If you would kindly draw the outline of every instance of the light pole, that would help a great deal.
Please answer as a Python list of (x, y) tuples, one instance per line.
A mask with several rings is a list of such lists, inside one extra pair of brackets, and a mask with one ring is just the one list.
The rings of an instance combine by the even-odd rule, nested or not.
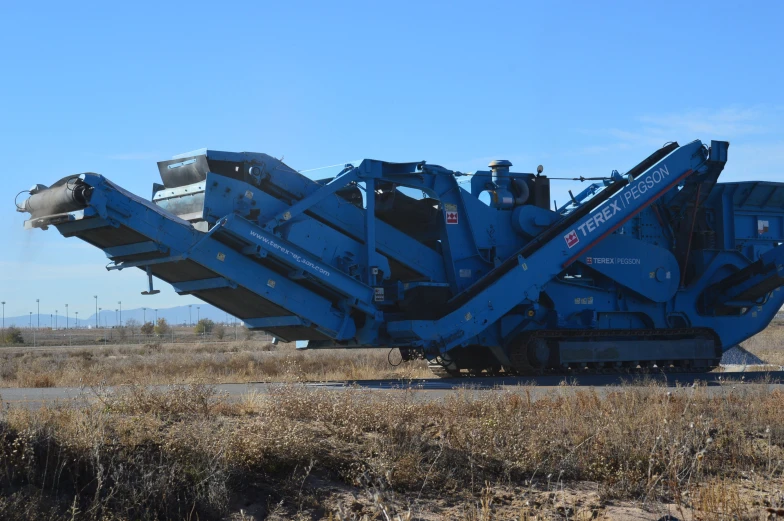
[(197, 306), (197, 325), (200, 321), (200, 306)]
[(143, 307), (143, 324), (146, 324), (146, 307)]
[(189, 326), (192, 325), (192, 318), (191, 311), (192, 305), (188, 305), (189, 309)]
[(4, 307), (6, 303), (5, 301), (2, 301), (2, 328), (4, 332), (5, 327), (4, 326)]
[(76, 329), (80, 328), (79, 327), (78, 320), (78, 311), (75, 312), (76, 320)]
[(155, 312), (155, 318), (156, 324), (157, 326), (158, 316), (158, 310), (156, 307)]
[(57, 321), (58, 315), (58, 311), (56, 308), (55, 313), (55, 329), (57, 329)]
[(119, 324), (121, 328), (122, 326), (122, 310), (121, 301), (118, 301), (119, 309)]
[[(104, 345), (106, 345), (107, 341), (106, 335), (106, 331), (104, 330), (103, 335), (104, 333)], [(98, 313), (99, 317), (100, 317), (102, 310), (102, 309), (100, 306), (98, 309)], [(104, 328), (106, 327), (106, 321), (104, 321)], [(99, 321), (99, 326), (100, 324), (100, 319)]]
[(115, 323), (117, 327), (119, 327), (118, 312), (119, 311), (116, 307), (115, 312)]
[(36, 299), (37, 307), (37, 329), (41, 330), (40, 329), (40, 299)]
[(29, 314), (29, 329), (33, 330), (32, 329), (32, 311), (30, 311)]
[(96, 330), (99, 326), (98, 305), (98, 296), (96, 295), (94, 295), (96, 311)]
[(67, 304), (65, 304), (66, 312), (66, 329), (69, 329), (69, 316), (68, 309), (69, 305)]

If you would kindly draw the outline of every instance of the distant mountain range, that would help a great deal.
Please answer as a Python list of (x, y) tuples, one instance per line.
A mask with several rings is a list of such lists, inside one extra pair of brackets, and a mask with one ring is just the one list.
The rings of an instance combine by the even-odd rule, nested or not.
[[(209, 304), (195, 304), (190, 307), (186, 305), (168, 308), (158, 308), (157, 313), (157, 318), (164, 318), (172, 325), (195, 324), (199, 318), (207, 318), (215, 322), (232, 323), (237, 319)], [(77, 317), (72, 312), (67, 316), (63, 314), (54, 315), (41, 313), (40, 318), (40, 328), (56, 327), (59, 329), (77, 326)], [(122, 309), (122, 323), (126, 325), (128, 320), (134, 320), (141, 324), (145, 319), (149, 322), (156, 319), (156, 311), (152, 308), (138, 308), (134, 309)], [(5, 327), (15, 326), (21, 328), (38, 327), (39, 316), (33, 311), (32, 315), (5, 317)], [(114, 327), (120, 324), (120, 313), (113, 310), (102, 310), (99, 314), (99, 327)], [(96, 317), (94, 313), (89, 316), (78, 316), (78, 328), (96, 328)]]

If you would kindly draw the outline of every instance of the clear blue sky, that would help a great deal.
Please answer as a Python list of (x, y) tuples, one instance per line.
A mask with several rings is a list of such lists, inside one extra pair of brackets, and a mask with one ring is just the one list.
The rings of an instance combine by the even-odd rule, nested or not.
[[(84, 316), (93, 312), (93, 293), (110, 309), (121, 298), (124, 307), (164, 307), (195, 302), (166, 290), (156, 297), (141, 297), (146, 279), (142, 272), (106, 273), (103, 253), (55, 232), (23, 232), (23, 216), (14, 212), (13, 195), (35, 183), (49, 184), (67, 174), (93, 170), (146, 197), (157, 178), (155, 161), (198, 148), (260, 151), (283, 157), (293, 168), (308, 169), (363, 157), (393, 160), (425, 160), (463, 171), (483, 169), (491, 158), (507, 158), (523, 171), (531, 171), (541, 162), (550, 176), (599, 175), (628, 168), (668, 140), (725, 139), (731, 142), (725, 180), (758, 178), (784, 181), (783, 73), (782, 68), (784, 3), (776, 2), (734, 3), (628, 2), (395, 2), (186, 2), (15, 3), (0, 3), (0, 90), (1, 220), (0, 300), (7, 300), (6, 315), (26, 314), (40, 297), (44, 314), (67, 302)], [(553, 194), (560, 202), (573, 183), (556, 184)]]

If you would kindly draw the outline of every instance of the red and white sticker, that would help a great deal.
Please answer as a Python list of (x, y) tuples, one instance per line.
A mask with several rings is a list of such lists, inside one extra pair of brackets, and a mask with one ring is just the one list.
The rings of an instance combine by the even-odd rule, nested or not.
[(574, 246), (579, 243), (579, 239), (577, 234), (575, 230), (571, 230), (569, 233), (564, 236), (565, 241), (567, 245), (570, 249)]
[(458, 214), (457, 205), (455, 204), (446, 203), (444, 206), (446, 219), (446, 224), (458, 224), (459, 219)]
[(763, 234), (768, 232), (769, 230), (769, 221), (765, 220), (759, 220), (757, 221), (758, 227), (758, 234)]

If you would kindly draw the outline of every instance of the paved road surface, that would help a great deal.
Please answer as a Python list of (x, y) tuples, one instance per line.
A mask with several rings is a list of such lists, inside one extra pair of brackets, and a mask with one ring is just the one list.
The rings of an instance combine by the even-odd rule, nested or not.
[[(420, 400), (435, 400), (459, 390), (468, 390), (474, 393), (490, 392), (500, 389), (512, 390), (521, 386), (530, 386), (535, 396), (565, 388), (563, 383), (570, 384), (570, 390), (592, 388), (604, 392), (620, 385), (639, 385), (644, 382), (639, 376), (635, 377), (619, 375), (593, 375), (566, 379), (560, 376), (478, 378), (406, 380), (380, 380), (329, 382), (303, 384), (308, 387), (337, 390), (355, 387), (376, 391), (394, 392), (404, 389), (412, 389)], [(655, 381), (672, 388), (689, 387), (697, 383), (706, 385), (709, 392), (723, 392), (743, 386), (758, 384), (767, 384), (774, 388), (784, 389), (784, 371), (766, 373), (762, 372), (661, 375), (647, 375), (647, 381)], [(79, 404), (91, 401), (95, 395), (94, 389), (88, 388), (0, 388), (0, 401), (8, 405), (36, 408), (44, 404), (68, 402)], [(232, 397), (239, 397), (250, 392), (266, 392), (278, 383), (250, 383), (245, 384), (223, 384), (215, 386), (218, 390)]]

